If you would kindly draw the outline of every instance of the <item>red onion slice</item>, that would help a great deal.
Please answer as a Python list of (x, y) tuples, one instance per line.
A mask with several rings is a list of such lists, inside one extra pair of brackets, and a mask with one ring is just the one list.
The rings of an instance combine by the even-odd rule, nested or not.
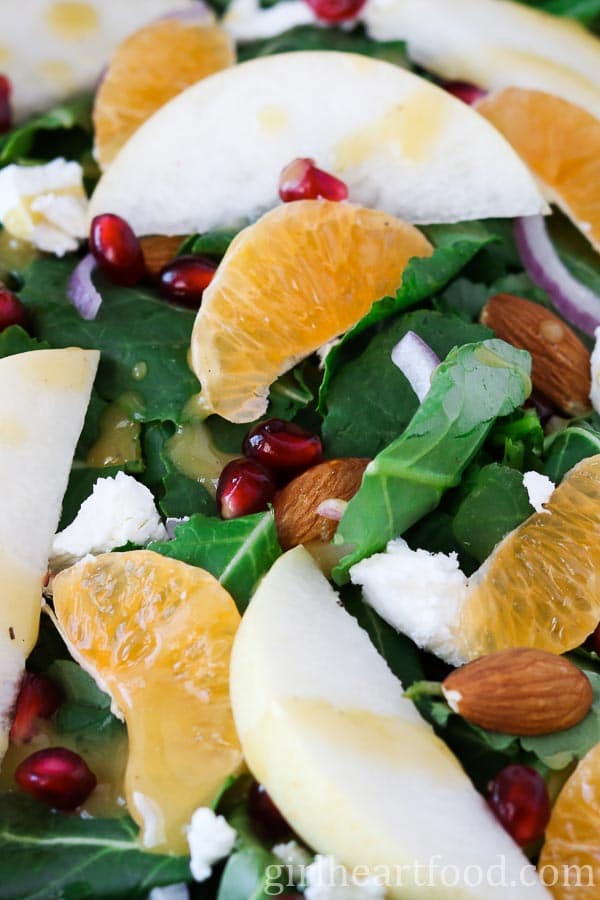
[(96, 267), (96, 262), (92, 254), (88, 254), (78, 263), (69, 280), (67, 290), (67, 295), (84, 320), (94, 320), (102, 302), (102, 297), (94, 285), (92, 279), (92, 274)]
[(403, 372), (421, 403), (430, 388), (432, 375), (441, 361), (425, 341), (412, 331), (408, 331), (400, 341), (394, 347), (391, 354), (392, 362)]
[(515, 222), (515, 237), (518, 250), (526, 272), (534, 283), (548, 293), (556, 309), (567, 321), (586, 334), (593, 336), (596, 328), (600, 326), (600, 296), (572, 276), (559, 257), (548, 235), (543, 215), (518, 218)]

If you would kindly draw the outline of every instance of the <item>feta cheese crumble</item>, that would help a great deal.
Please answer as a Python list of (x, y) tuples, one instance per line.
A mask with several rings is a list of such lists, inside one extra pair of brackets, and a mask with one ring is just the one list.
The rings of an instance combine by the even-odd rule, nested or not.
[(62, 158), (57, 158), (46, 164), (37, 166), (23, 166), (12, 164), (0, 170), (0, 220), (7, 231), (17, 238), (30, 242), (42, 250), (60, 256), (76, 250), (81, 239), (87, 237), (87, 199), (83, 186), (83, 171), (79, 163), (69, 162)]
[(294, 883), (301, 883), (304, 879), (304, 873), (311, 863), (312, 859), (312, 855), (294, 839), (288, 842), (277, 844), (272, 847), (272, 854), (286, 866), (288, 874)]
[(96, 481), (92, 493), (83, 503), (74, 521), (66, 528), (55, 536), (51, 553), (50, 566), (53, 571), (58, 571), (90, 554), (96, 555), (132, 543), (143, 546), (154, 540), (163, 540), (168, 536), (155, 505), (153, 496), (148, 488), (129, 475), (119, 471), (115, 477), (100, 478)]
[(431, 553), (423, 549), (411, 550), (403, 539), (389, 541), (385, 553), (379, 553), (363, 560), (350, 569), (351, 582), (362, 587), (365, 599), (388, 624), (407, 635), (420, 647), (426, 649), (452, 665), (459, 665), (464, 662), (456, 646), (455, 628), (459, 620), (460, 611), (467, 594), (467, 578), (459, 567), (457, 554)]
[(192, 816), (190, 824), (186, 829), (191, 858), (190, 863), (191, 872), (195, 880), (200, 882), (209, 878), (212, 871), (212, 865), (229, 854), (233, 848), (237, 835), (236, 831), (227, 822), (223, 816), (216, 815), (214, 811), (207, 807), (201, 807), (196, 810)]
[(187, 885), (184, 882), (163, 887), (159, 887), (152, 889), (148, 896), (148, 900), (189, 900), (189, 893)]
[(295, 0), (284, 0), (269, 8), (261, 8), (259, 0), (234, 0), (229, 6), (227, 12), (222, 21), (225, 28), (236, 41), (245, 42), (263, 38), (273, 37), (299, 25), (318, 24), (317, 18), (307, 3), (300, 3)]
[(555, 488), (555, 484), (546, 476), (534, 471), (530, 471), (523, 474), (523, 484), (528, 494), (530, 504), (534, 508), (536, 512), (545, 512), (544, 506), (549, 500)]
[(600, 327), (595, 330), (595, 345), (591, 357), (591, 384), (590, 397), (591, 403), (595, 411), (600, 413)]
[(376, 879), (367, 875), (360, 877), (337, 862), (333, 856), (316, 855), (314, 862), (306, 869), (306, 885), (304, 893), (307, 900), (365, 900), (370, 897), (376, 900), (382, 900), (385, 896), (385, 889)]

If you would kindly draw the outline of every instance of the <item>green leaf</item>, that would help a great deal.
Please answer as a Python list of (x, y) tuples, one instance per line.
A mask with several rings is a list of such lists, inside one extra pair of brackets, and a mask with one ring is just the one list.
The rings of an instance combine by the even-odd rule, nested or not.
[(76, 733), (81, 736), (84, 731), (87, 739), (100, 740), (113, 737), (116, 732), (121, 731), (124, 727), (111, 712), (111, 698), (98, 688), (93, 678), (72, 660), (60, 659), (53, 662), (46, 673), (59, 685), (64, 699), (54, 717), (54, 724), (59, 733)]
[(142, 438), (146, 468), (141, 478), (150, 488), (158, 499), (158, 504), (163, 515), (181, 518), (198, 513), (213, 516), (216, 512), (216, 504), (214, 499), (200, 482), (187, 477), (177, 468), (166, 450), (166, 445), (175, 431), (170, 423), (152, 422), (145, 426)]
[(138, 845), (136, 825), (127, 817), (116, 819), (84, 819), (55, 812), (21, 794), (2, 794), (0, 798), (0, 858), (3, 871), (0, 880), (0, 900), (133, 900), (145, 900), (151, 888), (191, 880), (188, 857), (168, 856), (143, 852)]
[(363, 351), (347, 361), (330, 380), (327, 398), (327, 413), (323, 419), (322, 433), (327, 454), (334, 457), (351, 456), (373, 457), (402, 433), (418, 407), (418, 400), (408, 380), (391, 359), (392, 349), (408, 331), (413, 331), (425, 340), (439, 358), (444, 359), (453, 347), (493, 337), (493, 332), (481, 325), (468, 323), (456, 316), (449, 316), (429, 310), (418, 310), (395, 319), (374, 336)]
[(187, 254), (202, 254), (220, 260), (225, 254), (229, 246), (239, 230), (220, 229), (200, 234), (190, 235), (183, 243), (179, 250), (178, 255)]
[[(36, 159), (50, 159), (60, 155), (70, 158), (79, 158), (84, 150), (91, 147), (92, 123), (91, 118), (92, 96), (84, 96), (58, 106), (44, 114), (30, 119), (0, 138), (0, 167), (14, 162), (21, 162), (31, 155)], [(52, 132), (66, 132), (67, 134), (52, 135)]]
[(551, 436), (547, 441), (545, 449), (545, 459), (542, 472), (558, 485), (571, 468), (583, 459), (600, 453), (600, 434), (593, 429), (579, 426), (572, 426)]
[(335, 28), (324, 28), (311, 25), (300, 25), (275, 36), (243, 44), (238, 47), (238, 58), (239, 62), (258, 57), (294, 51), (303, 51), (326, 50), (355, 53), (365, 55), (404, 67), (408, 66), (404, 41), (375, 41), (368, 37), (363, 27), (356, 27), (348, 31)]
[(245, 609), (259, 581), (281, 554), (273, 514), (268, 512), (227, 520), (209, 517), (199, 514), (195, 515), (187, 522), (176, 527), (174, 540), (166, 542), (156, 542), (150, 545), (149, 549), (207, 570), (216, 577), (232, 596), (241, 612)]
[(483, 467), (479, 472), (474, 486), (462, 503), (453, 521), (453, 531), (463, 550), (479, 562), (483, 562), (490, 554), (498, 542), (508, 533), (524, 521), (533, 511), (523, 481), (521, 473), (511, 468), (496, 463)]
[(497, 417), (507, 415), (523, 403), (531, 389), (529, 355), (498, 339), (458, 347), (436, 370), (430, 390), (403, 434), (376, 457), (366, 470), (360, 489), (348, 505), (337, 531), (336, 542), (354, 545), (353, 551), (345, 556), (333, 574), (338, 583), (346, 580), (349, 567), (361, 559), (383, 549), (388, 540), (398, 536), (437, 506), (445, 491), (459, 483), (463, 472), (482, 445)]
[[(194, 318), (194, 312), (177, 308), (159, 299), (153, 291), (144, 287), (124, 288), (111, 284), (99, 275), (95, 280), (103, 299), (97, 318), (92, 321), (83, 320), (66, 297), (66, 286), (74, 265), (73, 258), (64, 260), (45, 258), (34, 261), (24, 273), (25, 285), (21, 295), (31, 314), (34, 335), (55, 347), (76, 346), (99, 349), (102, 355), (95, 387), (102, 400), (112, 401), (127, 395), (136, 400), (135, 417), (142, 422), (151, 420), (181, 422), (183, 406), (191, 395), (199, 390), (199, 383), (188, 366), (187, 357)], [(146, 363), (147, 373), (140, 381), (135, 368), (141, 362)]]
[(21, 353), (50, 348), (47, 342), (41, 342), (30, 336), (24, 329), (14, 324), (0, 333), (0, 358), (2, 358)]

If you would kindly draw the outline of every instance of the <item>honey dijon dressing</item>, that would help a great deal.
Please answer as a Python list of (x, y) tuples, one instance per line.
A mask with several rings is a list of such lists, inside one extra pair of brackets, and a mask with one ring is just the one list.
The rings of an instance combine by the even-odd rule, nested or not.
[(108, 406), (103, 412), (100, 418), (100, 435), (89, 451), (86, 460), (87, 466), (98, 467), (121, 465), (127, 462), (137, 461), (141, 459), (140, 439), (141, 426), (133, 417), (139, 405), (139, 400), (135, 394), (124, 394)]
[(204, 408), (202, 394), (197, 394), (189, 400), (184, 409), (184, 423), (178, 427), (175, 433), (166, 444), (166, 451), (169, 457), (178, 470), (187, 477), (200, 483), (214, 496), (218, 479), (224, 466), (240, 454), (229, 454), (219, 450), (205, 421), (208, 411)]

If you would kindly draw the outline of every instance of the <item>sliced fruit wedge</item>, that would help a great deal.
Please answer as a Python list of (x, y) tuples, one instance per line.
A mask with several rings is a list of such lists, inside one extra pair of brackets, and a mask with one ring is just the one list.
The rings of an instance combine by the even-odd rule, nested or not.
[(579, 105), (594, 115), (600, 116), (600, 41), (581, 25), (569, 18), (555, 16), (510, 0), (412, 0), (369, 0), (362, 16), (369, 34), (377, 40), (406, 39), (409, 55), (413, 60), (444, 79), (465, 81), (489, 90), (515, 86), (538, 89), (555, 94)]
[(52, 540), (58, 525), (62, 502), (75, 449), (83, 423), (99, 358), (97, 351), (67, 349), (34, 351), (0, 359), (0, 490), (2, 497), (0, 527), (0, 762), (6, 749), (11, 716), (25, 662), (37, 639), (41, 606), (42, 581), (46, 573)]
[(252, 220), (276, 205), (279, 172), (296, 157), (314, 157), (320, 167), (346, 181), (353, 201), (388, 211), (413, 223), (448, 222), (479, 218), (527, 215), (545, 210), (544, 202), (524, 165), (500, 135), (467, 106), (429, 82), (388, 63), (352, 54), (320, 51), (290, 53), (259, 58), (204, 79), (165, 105), (133, 135), (98, 184), (91, 202), (91, 216), (109, 211), (124, 216), (138, 234), (186, 234)]
[[(490, 888), (485, 896), (539, 899), (548, 895), (529, 870), (527, 888), (519, 876), (527, 861), (479, 796), (453, 754), (421, 718), (359, 624), (339, 604), (337, 596), (307, 552), (299, 546), (281, 557), (262, 581), (244, 617), (235, 641), (231, 669), (231, 697), (236, 724), (248, 765), (295, 831), (318, 852), (332, 855), (348, 868), (388, 874), (386, 896), (394, 899), (418, 896), (424, 868), (428, 869), (426, 897), (448, 897), (448, 886), (443, 884), (442, 868), (450, 866), (461, 875), (451, 894), (457, 898), (482, 898), (482, 888), (467, 884), (473, 865), (485, 873), (501, 856), (506, 866), (506, 886)], [(401, 886), (395, 879), (401, 871)]]
[(141, 840), (144, 847), (175, 853), (187, 853), (185, 828), (197, 807), (211, 805), (225, 779), (241, 766), (241, 752), (233, 723), (228, 691), (229, 657), (240, 616), (231, 597), (213, 576), (206, 571), (149, 551), (134, 551), (89, 557), (55, 577), (53, 584), (55, 614), (71, 654), (110, 696), (126, 722), (130, 748), (124, 784), (129, 812), (142, 829)]

